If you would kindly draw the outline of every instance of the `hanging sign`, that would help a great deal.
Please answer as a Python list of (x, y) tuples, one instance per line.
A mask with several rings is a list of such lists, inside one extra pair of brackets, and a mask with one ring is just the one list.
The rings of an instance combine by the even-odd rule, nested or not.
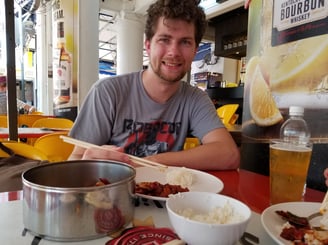
[(327, 22), (328, 11), (327, 0), (275, 0), (273, 8), (273, 17), (272, 40), (272, 46), (274, 46), (285, 43), (319, 35), (328, 33), (328, 20)]

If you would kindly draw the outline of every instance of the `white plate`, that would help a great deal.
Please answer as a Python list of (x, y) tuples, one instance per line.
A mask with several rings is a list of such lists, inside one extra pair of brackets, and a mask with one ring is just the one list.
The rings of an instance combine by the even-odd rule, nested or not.
[[(280, 210), (285, 211), (289, 211), (294, 214), (305, 217), (313, 213), (318, 212), (320, 207), (321, 203), (315, 202), (288, 202), (286, 203), (276, 204), (271, 206), (264, 210), (261, 216), (261, 221), (264, 228), (271, 238), (279, 244), (284, 245), (290, 245), (293, 243), (280, 237), (280, 234), (282, 230), (282, 226), (286, 223), (279, 215), (274, 212)], [(321, 218), (319, 217), (314, 219), (312, 224), (319, 224), (317, 223)]]
[[(195, 181), (189, 189), (189, 191), (200, 191), (217, 193), (221, 192), (224, 186), (223, 182), (218, 178), (214, 176), (204, 172), (196, 170), (190, 169), (186, 169), (192, 172), (194, 176)], [(136, 170), (136, 183), (143, 182), (150, 182), (157, 181), (162, 184), (167, 183), (166, 178), (166, 171), (170, 171), (179, 167), (170, 167), (164, 172), (153, 168), (145, 167), (137, 167)], [(140, 194), (135, 195), (149, 199), (162, 201), (166, 201), (168, 199), (164, 197), (151, 196)]]

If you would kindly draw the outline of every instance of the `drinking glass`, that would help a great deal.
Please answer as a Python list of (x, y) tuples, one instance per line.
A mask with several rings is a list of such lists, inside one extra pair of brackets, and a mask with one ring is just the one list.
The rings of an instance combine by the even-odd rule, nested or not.
[(292, 143), (281, 140), (272, 140), (270, 143), (270, 203), (273, 204), (285, 202), (302, 201), (305, 190), (307, 175), (312, 153), (312, 143)]

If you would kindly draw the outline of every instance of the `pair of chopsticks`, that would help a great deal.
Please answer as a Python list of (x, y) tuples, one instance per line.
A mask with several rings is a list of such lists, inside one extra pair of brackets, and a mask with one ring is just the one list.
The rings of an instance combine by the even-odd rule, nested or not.
[[(100, 146), (83, 141), (72, 138), (67, 136), (61, 135), (60, 137), (64, 142), (72, 144), (86, 149), (92, 148), (105, 149)], [(128, 155), (131, 160), (135, 163), (139, 165), (154, 168), (158, 168), (162, 169), (167, 168), (167, 166), (159, 163), (155, 162), (142, 158), (137, 157), (132, 155)], [(110, 148), (105, 150), (109, 150), (110, 152)]]

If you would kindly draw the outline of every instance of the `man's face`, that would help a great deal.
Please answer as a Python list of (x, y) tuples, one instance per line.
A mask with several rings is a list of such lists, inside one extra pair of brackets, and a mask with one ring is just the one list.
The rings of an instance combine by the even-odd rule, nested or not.
[(173, 83), (181, 80), (190, 68), (197, 49), (194, 37), (194, 25), (181, 20), (166, 19), (163, 23), (163, 18), (159, 18), (155, 34), (151, 40), (146, 40), (145, 45), (150, 61), (150, 67), (155, 74), (163, 80), (167, 82)]

